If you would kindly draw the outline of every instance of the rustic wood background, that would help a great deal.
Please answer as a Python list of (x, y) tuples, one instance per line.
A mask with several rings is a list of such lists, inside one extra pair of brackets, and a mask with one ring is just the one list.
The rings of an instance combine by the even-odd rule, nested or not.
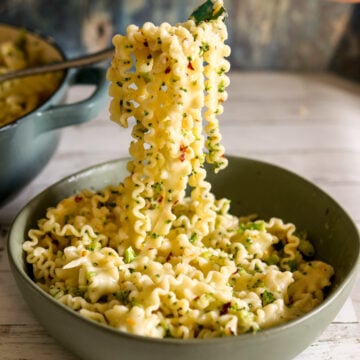
[[(233, 67), (245, 70), (297, 70), (316, 71), (329, 69), (349, 78), (360, 80), (360, 4), (352, 4), (340, 3), (328, 0), (224, 0), (228, 11), (229, 43), (232, 48), (231, 62)], [(54, 37), (70, 57), (84, 53), (98, 50), (108, 46), (114, 33), (123, 32), (128, 24), (133, 23), (140, 25), (147, 20), (158, 24), (164, 20), (173, 23), (185, 20), (194, 8), (205, 0), (36, 0), (0, 0), (0, 20), (31, 28)]]

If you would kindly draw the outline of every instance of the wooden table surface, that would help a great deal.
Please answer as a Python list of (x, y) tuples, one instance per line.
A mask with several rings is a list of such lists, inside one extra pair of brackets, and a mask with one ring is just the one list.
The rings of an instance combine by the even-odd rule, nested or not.
[[(239, 155), (271, 162), (291, 170), (314, 182), (340, 203), (360, 227), (360, 86), (330, 74), (256, 73), (231, 72), (230, 77), (229, 99), (225, 104), (225, 111), (221, 118), (223, 140), (228, 154)], [(34, 318), (21, 297), (10, 271), (6, 251), (6, 243), (8, 228), (15, 215), (27, 201), (40, 191), (56, 181), (72, 173), (104, 161), (127, 156), (131, 130), (121, 128), (108, 119), (107, 103), (100, 115), (88, 123), (63, 129), (60, 144), (55, 155), (41, 173), (11, 202), (0, 208), (0, 359), (75, 360), (74, 356), (52, 339)], [(360, 277), (358, 277), (352, 292), (343, 309), (321, 336), (312, 345), (295, 359), (300, 360), (360, 359)], [(72, 87), (69, 99), (75, 101), (84, 97), (93, 90), (89, 87)]]

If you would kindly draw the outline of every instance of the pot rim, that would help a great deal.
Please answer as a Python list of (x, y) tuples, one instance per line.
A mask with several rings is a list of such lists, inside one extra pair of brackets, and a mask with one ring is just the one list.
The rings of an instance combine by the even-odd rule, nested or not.
[[(4, 26), (10, 28), (14, 30), (26, 30), (26, 33), (31, 35), (37, 38), (51, 47), (58, 53), (63, 60), (67, 60), (66, 54), (62, 48), (53, 37), (44, 33), (39, 30), (35, 29), (25, 26), (21, 26), (6, 22), (7, 21), (0, 21), (0, 27)], [(31, 116), (38, 111), (44, 108), (48, 103), (52, 101), (53, 97), (58, 93), (60, 89), (64, 87), (68, 80), (69, 76), (69, 69), (62, 71), (64, 75), (62, 79), (59, 83), (55, 91), (48, 97), (46, 101), (42, 103), (29, 112), (20, 117), (19, 117), (7, 124), (0, 126), (0, 133), (16, 126), (29, 116)]]

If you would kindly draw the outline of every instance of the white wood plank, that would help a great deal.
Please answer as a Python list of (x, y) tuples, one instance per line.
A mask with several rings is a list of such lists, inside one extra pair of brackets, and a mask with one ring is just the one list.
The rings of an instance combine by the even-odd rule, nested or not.
[(359, 359), (360, 349), (360, 345), (359, 341), (360, 335), (360, 326), (357, 324), (346, 324), (348, 325), (331, 324), (320, 337), (320, 338), (296, 358), (295, 360), (317, 360), (321, 359), (332, 360), (354, 360)]
[[(20, 325), (0, 325), (0, 353), (4, 360), (34, 359), (41, 360), (74, 360), (77, 358), (57, 343), (54, 339), (47, 335), (45, 331), (41, 326), (35, 325)], [(318, 360), (322, 359), (331, 360), (357, 360), (360, 352), (360, 344), (358, 340), (360, 336), (359, 326), (355, 324), (335, 324), (331, 324), (319, 338), (319, 339), (294, 359), (297, 360)]]
[(78, 359), (54, 340), (54, 339), (47, 335), (45, 330), (39, 324), (29, 325), (22, 324), (12, 325), (0, 325), (0, 352), (2, 360), (50, 360), (73, 360)]

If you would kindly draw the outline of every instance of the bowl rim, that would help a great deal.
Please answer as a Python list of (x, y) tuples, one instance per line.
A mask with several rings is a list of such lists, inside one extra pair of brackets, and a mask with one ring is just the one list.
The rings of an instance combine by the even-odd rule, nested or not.
[[(189, 344), (205, 344), (217, 342), (226, 342), (241, 341), (246, 342), (255, 337), (270, 337), (297, 326), (315, 315), (322, 313), (341, 295), (343, 291), (350, 283), (354, 281), (356, 273), (360, 267), (360, 232), (356, 225), (343, 207), (335, 200), (323, 190), (312, 182), (294, 172), (283, 167), (269, 162), (252, 158), (233, 155), (227, 155), (227, 159), (234, 159), (238, 161), (247, 161), (258, 165), (271, 167), (296, 178), (307, 186), (311, 187), (325, 196), (337, 206), (350, 221), (357, 231), (358, 245), (358, 251), (354, 265), (339, 285), (325, 298), (323, 302), (307, 313), (299, 317), (278, 325), (264, 329), (256, 333), (247, 333), (231, 336), (198, 339), (160, 338), (151, 337), (129, 333), (95, 321), (81, 315), (57, 300), (41, 288), (33, 281), (28, 273), (18, 265), (14, 259), (16, 249), (12, 242), (14, 227), (21, 217), (26, 213), (28, 209), (37, 204), (41, 197), (51, 190), (65, 183), (75, 182), (82, 177), (86, 177), (89, 172), (110, 166), (116, 167), (119, 163), (126, 163), (131, 159), (128, 157), (123, 157), (105, 161), (85, 168), (74, 173), (64, 177), (46, 188), (33, 197), (18, 213), (14, 219), (10, 227), (7, 242), (7, 248), (8, 256), (12, 271), (16, 271), (23, 281), (34, 291), (43, 298), (58, 306), (60, 310), (66, 312), (68, 315), (73, 316), (82, 322), (114, 336), (118, 336), (137, 341), (156, 343), (184, 345)], [(25, 259), (22, 265), (26, 265)]]
[[(11, 29), (16, 31), (25, 30), (27, 35), (28, 33), (51, 47), (60, 55), (62, 60), (68, 60), (65, 52), (62, 48), (52, 36), (45, 34), (39, 30), (33, 29), (29, 27), (25, 26), (21, 26), (6, 22), (1, 20), (0, 27), (7, 27)], [(69, 77), (70, 73), (69, 69), (65, 69), (67, 70), (62, 70), (63, 74), (63, 77), (55, 90), (47, 99), (38, 106), (29, 112), (2, 126), (0, 126), (0, 133), (8, 129), (13, 128), (17, 126), (21, 123), (28, 117), (32, 116), (39, 111), (43, 110), (47, 105), (47, 104), (52, 102), (53, 99), (60, 90), (65, 87)]]

